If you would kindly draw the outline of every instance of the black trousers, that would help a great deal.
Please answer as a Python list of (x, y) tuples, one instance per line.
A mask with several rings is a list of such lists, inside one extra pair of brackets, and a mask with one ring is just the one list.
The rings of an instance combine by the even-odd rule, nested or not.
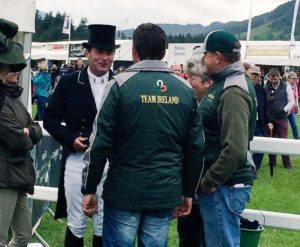
[(204, 230), (202, 216), (201, 218), (199, 207), (197, 204), (193, 204), (191, 212), (187, 217), (182, 218), (178, 218), (177, 223), (177, 227), (179, 239), (179, 247), (202, 247), (200, 246), (206, 247), (205, 243)]

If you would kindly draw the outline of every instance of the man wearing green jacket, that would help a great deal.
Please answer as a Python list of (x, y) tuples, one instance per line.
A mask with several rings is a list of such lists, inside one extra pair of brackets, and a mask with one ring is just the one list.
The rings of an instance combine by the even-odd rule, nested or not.
[(201, 169), (203, 148), (204, 144), (201, 119), (197, 108), (197, 101), (190, 85), (184, 80), (172, 73), (163, 61), (167, 45), (165, 33), (159, 26), (149, 23), (140, 25), (134, 32), (132, 53), (134, 64), (124, 72), (114, 77), (108, 85), (103, 97), (101, 105), (90, 141), (91, 145), (84, 157), (86, 167), (83, 172), (83, 180), (82, 191), (84, 195), (83, 202), (83, 210), (87, 215), (91, 215), (97, 211), (97, 199), (95, 195), (96, 187), (100, 180), (107, 158), (110, 164), (103, 191), (104, 207), (103, 246), (135, 246), (136, 236), (140, 246), (167, 246), (167, 239), (170, 223), (173, 216), (186, 216), (190, 211), (193, 197)]
[(231, 34), (222, 30), (218, 30), (210, 33), (206, 38), (203, 47), (204, 54), (203, 61), (205, 65), (205, 73), (215, 82), (206, 94), (200, 105), (200, 108), (203, 120), (203, 128), (205, 136), (205, 145), (204, 166), (200, 182), (198, 187), (199, 192), (199, 204), (204, 224), (206, 247), (231, 246), (239, 246), (240, 236), (239, 217), (244, 209), (249, 197), (254, 175), (255, 167), (251, 156), (249, 152), (249, 143), (252, 139), (255, 126), (256, 116), (256, 97), (252, 81), (245, 74), (240, 58), (240, 50), (241, 46), (238, 40)]

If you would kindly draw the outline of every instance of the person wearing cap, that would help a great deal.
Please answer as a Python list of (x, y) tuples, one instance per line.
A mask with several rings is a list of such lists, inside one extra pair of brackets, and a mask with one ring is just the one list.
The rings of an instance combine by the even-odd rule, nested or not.
[[(252, 81), (254, 86), (257, 100), (257, 115), (254, 136), (258, 136), (262, 137), (266, 136), (266, 128), (273, 129), (273, 126), (271, 122), (268, 118), (269, 117), (268, 112), (268, 108), (265, 89), (264, 88), (261, 84), (260, 78), (261, 74), (261, 70), (260, 67), (256, 66), (251, 66), (251, 64), (247, 72), (247, 73)], [(262, 153), (253, 153), (252, 156), (256, 167), (256, 171), (255, 173), (256, 175), (259, 169), (260, 169), (264, 154)]]
[[(42, 130), (38, 123), (34, 123), (25, 107), (18, 98), (22, 95), (23, 88), (18, 85), (18, 73), (25, 68), (26, 64), (21, 45), (12, 40), (19, 30), (16, 24), (1, 18), (0, 21), (0, 199), (0, 246), (12, 246), (25, 247), (30, 242), (32, 233), (32, 215), (31, 206), (26, 193), (33, 194), (34, 190), (35, 174), (30, 152), (34, 146), (42, 137)], [(8, 236), (9, 228), (12, 232), (12, 237), (9, 242)]]
[(136, 238), (140, 246), (151, 246), (160, 247), (167, 246), (168, 233), (173, 214), (177, 217), (186, 216), (190, 211), (197, 182), (195, 174), (200, 174), (201, 163), (204, 143), (201, 122), (201, 116), (197, 108), (198, 104), (191, 86), (184, 80), (173, 73), (162, 60), (165, 55), (167, 46), (167, 38), (165, 32), (157, 25), (150, 23), (138, 25), (133, 34), (133, 40), (132, 53), (134, 64), (113, 78), (106, 89), (91, 140), (91, 145), (84, 155), (86, 167), (83, 179), (82, 191), (84, 195), (83, 202), (83, 211), (88, 215), (94, 214), (97, 210), (96, 188), (101, 178), (108, 157), (110, 165), (103, 191), (104, 207), (103, 246), (123, 246), (134, 247)]
[[(100, 108), (100, 104), (104, 90), (113, 74), (110, 69), (114, 58), (115, 50), (120, 46), (115, 44), (115, 35), (116, 27), (109, 25), (88, 25), (88, 42), (84, 42), (83, 45), (86, 49), (85, 53), (88, 60), (88, 65), (81, 70), (62, 76), (50, 100), (44, 116), (44, 126), (51, 136), (63, 146), (63, 153), (60, 177), (58, 200), (56, 210), (55, 219), (67, 217), (67, 227), (65, 241), (65, 246), (84, 246), (84, 239), (87, 223), (87, 217), (83, 214), (81, 205), (82, 201), (81, 187), (82, 177), (82, 171), (84, 167), (83, 158), (84, 151), (89, 147), (89, 138), (92, 132), (93, 125), (97, 112)], [(99, 209), (103, 208), (103, 202), (101, 198), (103, 182), (106, 176), (106, 170), (103, 174), (101, 183), (97, 187), (97, 191), (99, 212), (93, 216), (93, 246), (102, 246), (102, 233), (103, 211)]]
[(203, 171), (199, 179), (198, 194), (200, 211), (203, 218), (205, 235), (206, 246), (210, 247), (225, 246), (240, 246), (240, 216), (243, 211), (250, 196), (251, 186), (253, 182), (255, 167), (252, 157), (249, 151), (249, 144), (253, 137), (256, 118), (256, 99), (255, 92), (252, 81), (245, 74), (243, 66), (240, 60), (240, 54), (241, 44), (231, 33), (221, 30), (217, 30), (207, 34), (202, 48), (204, 53), (203, 62), (205, 66), (205, 74), (209, 76), (214, 82), (205, 95), (200, 104), (200, 109), (203, 120), (203, 127), (205, 138), (205, 147)]

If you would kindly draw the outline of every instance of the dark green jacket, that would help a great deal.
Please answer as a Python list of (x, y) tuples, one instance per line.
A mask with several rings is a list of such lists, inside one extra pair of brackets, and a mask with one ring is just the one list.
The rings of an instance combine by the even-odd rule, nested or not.
[(211, 75), (214, 83), (202, 101), (200, 105), (203, 121), (203, 128), (205, 136), (205, 160), (204, 169), (202, 174), (201, 189), (205, 192), (210, 192), (222, 184), (231, 185), (241, 183), (252, 184), (253, 180), (254, 166), (253, 161), (249, 152), (249, 142), (253, 139), (253, 135), (256, 118), (256, 99), (255, 92), (252, 81), (244, 74), (240, 61), (224, 68)]
[(163, 61), (144, 60), (134, 65), (125, 72), (118, 75), (109, 83), (103, 98), (101, 108), (97, 117), (97, 122), (90, 140), (91, 146), (85, 155), (86, 169), (84, 170), (82, 190), (83, 194), (94, 194), (101, 177), (107, 156), (110, 164), (107, 177), (104, 186), (103, 198), (106, 204), (115, 208), (129, 210), (173, 208), (180, 203), (182, 195), (189, 197), (193, 197), (200, 172), (204, 143), (200, 115), (197, 108), (197, 101), (194, 97), (194, 92), (186, 81), (174, 75)]

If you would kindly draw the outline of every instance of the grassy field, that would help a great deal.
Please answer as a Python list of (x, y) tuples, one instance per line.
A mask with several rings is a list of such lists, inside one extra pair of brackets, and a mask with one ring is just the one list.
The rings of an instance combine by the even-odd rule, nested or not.
[[(283, 168), (281, 160), (281, 157), (277, 157), (277, 165), (274, 170), (274, 175), (272, 179), (269, 173), (268, 158), (265, 154), (262, 167), (254, 184), (250, 202), (247, 206), (247, 208), (255, 209), (259, 208), (260, 210), (300, 214), (300, 156), (292, 157), (292, 161), (293, 169), (289, 170)], [(266, 228), (262, 234), (259, 246), (262, 247), (300, 247), (300, 231), (284, 230), (280, 229)], [(43, 218), (41, 223), (37, 230), (40, 235), (46, 240), (51, 247), (62, 247), (63, 245), (64, 235), (66, 224), (65, 220), (54, 221), (52, 217), (49, 213), (46, 213)], [(178, 246), (178, 239), (176, 227), (176, 220), (173, 220), (169, 236), (169, 246), (172, 247)], [(86, 242), (86, 246), (90, 246), (92, 234), (91, 225), (89, 225)], [(53, 209), (56, 205), (52, 205)], [(32, 242), (36, 242), (35, 238)]]
[[(294, 168), (291, 170), (284, 169), (279, 162), (275, 170), (274, 178), (270, 178), (269, 172), (269, 168), (267, 165), (267, 159), (265, 159), (261, 170), (253, 188), (251, 200), (246, 208), (258, 208), (262, 210), (300, 214), (300, 195), (299, 184), (300, 172), (299, 163), (300, 159), (293, 157), (293, 162)], [(262, 234), (259, 247), (272, 247), (276, 246), (285, 247), (300, 247), (300, 232), (287, 230), (267, 228)], [(58, 247), (63, 246), (63, 238), (66, 224), (64, 220), (54, 221), (48, 212), (46, 213), (41, 224), (38, 228), (38, 231), (51, 246)], [(176, 228), (176, 220), (173, 220), (171, 230), (169, 236), (169, 246), (172, 247), (178, 246), (178, 240)], [(90, 243), (91, 235), (91, 228), (89, 225), (87, 242)]]

